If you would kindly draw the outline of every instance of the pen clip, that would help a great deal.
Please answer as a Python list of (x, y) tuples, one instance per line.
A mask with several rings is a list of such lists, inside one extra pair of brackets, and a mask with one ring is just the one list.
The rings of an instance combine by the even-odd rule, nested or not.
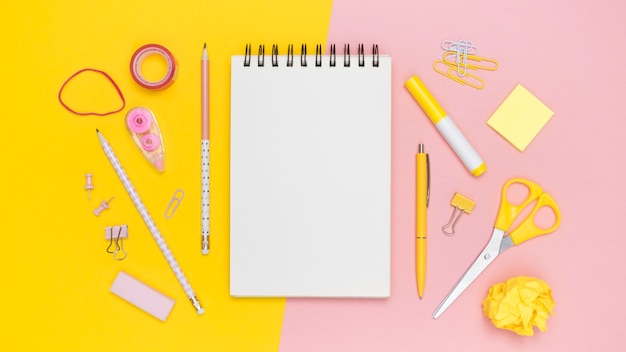
[(427, 187), (426, 202), (426, 206), (427, 208), (429, 204), (430, 194), (430, 169), (429, 154), (426, 154), (427, 173)]

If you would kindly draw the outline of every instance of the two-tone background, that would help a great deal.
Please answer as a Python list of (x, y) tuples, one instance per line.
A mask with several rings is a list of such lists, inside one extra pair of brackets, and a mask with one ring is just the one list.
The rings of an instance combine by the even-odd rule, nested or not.
[[(2, 350), (123, 351), (313, 351), (604, 350), (621, 350), (626, 304), (622, 297), (625, 286), (623, 216), (626, 194), (623, 163), (625, 119), (622, 112), (626, 71), (623, 61), (626, 30), (622, 17), (626, 6), (620, 1), (579, 2), (561, 1), (402, 1), (383, 2), (346, 0), (309, 2), (242, 1), (132, 2), (30, 1), (3, 4), (0, 19), (2, 54), (2, 125), (0, 129), (2, 260)], [(258, 44), (339, 44), (377, 43), (382, 53), (393, 56), (392, 215), (392, 297), (386, 300), (314, 299), (233, 299), (228, 295), (229, 224), (229, 56), (243, 53), (246, 43)], [(540, 183), (558, 202), (564, 219), (558, 232), (530, 241), (503, 254), (436, 322), (430, 317), (434, 309), (489, 239), (503, 183), (513, 177), (525, 177)], [(481, 303), (491, 285), (519, 275), (539, 277), (551, 285), (556, 305), (546, 332), (523, 338), (493, 327), (482, 313)], [(60, 86), (73, 72), (89, 67), (108, 72), (127, 98), (125, 111), (106, 117), (76, 117), (61, 107), (56, 97)], [(556, 113), (526, 150), (521, 154), (485, 123), (517, 83), (521, 83)], [(402, 85), (412, 74), (418, 74), (485, 159), (488, 171), (475, 179), (464, 168)], [(106, 134), (207, 311), (198, 318), (100, 148), (94, 128)], [(207, 258), (200, 255), (200, 54), (205, 41), (211, 57), (211, 222), (212, 252)], [(499, 70), (482, 75), (488, 86), (481, 91), (460, 85), (434, 72), (432, 66), (443, 39), (472, 40), (483, 55), (499, 60)], [(423, 142), (430, 152), (432, 180), (429, 212), (428, 277), (424, 299), (418, 300), (414, 280), (414, 232), (415, 150)], [(128, 69), (132, 52), (147, 42), (165, 45), (176, 57), (180, 71), (176, 82), (164, 91), (147, 91), (133, 82)], [(142, 158), (125, 131), (123, 115), (132, 106), (147, 106), (157, 114), (167, 149), (167, 171), (158, 175)], [(119, 270), (129, 272), (177, 301), (168, 320), (164, 324), (112, 295), (108, 289)], [(115, 107), (115, 93), (107, 82), (91, 77), (70, 96), (78, 107)], [(105, 253), (104, 226), (129, 224), (128, 259), (118, 262)], [(456, 191), (477, 201), (473, 214), (463, 217), (452, 239), (439, 231), (453, 212), (449, 202)], [(185, 197), (173, 218), (168, 220), (162, 215), (175, 189), (184, 189)], [(115, 196), (110, 209), (97, 218), (91, 213), (100, 202)], [(84, 173), (92, 173), (95, 188), (89, 201), (84, 190)]]

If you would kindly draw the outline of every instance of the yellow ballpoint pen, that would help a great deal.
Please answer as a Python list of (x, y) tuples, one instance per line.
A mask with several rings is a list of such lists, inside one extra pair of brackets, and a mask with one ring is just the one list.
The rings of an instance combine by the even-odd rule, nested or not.
[(429, 161), (428, 154), (424, 152), (424, 145), (419, 143), (418, 151), (416, 158), (416, 248), (416, 278), (419, 298), (423, 298), (426, 274), (426, 243), (427, 237), (426, 212), (428, 205), (430, 193), (430, 188)]

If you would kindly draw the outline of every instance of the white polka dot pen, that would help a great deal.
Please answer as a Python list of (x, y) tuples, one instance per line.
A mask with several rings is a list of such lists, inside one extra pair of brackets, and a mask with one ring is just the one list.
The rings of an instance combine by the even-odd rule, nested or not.
[(192, 288), (160, 232), (132, 184), (108, 142), (100, 132), (96, 130), (102, 148), (104, 152), (118, 176), (153, 237), (162, 253), (167, 261), (187, 296), (199, 315), (204, 313), (204, 310), (196, 296)]

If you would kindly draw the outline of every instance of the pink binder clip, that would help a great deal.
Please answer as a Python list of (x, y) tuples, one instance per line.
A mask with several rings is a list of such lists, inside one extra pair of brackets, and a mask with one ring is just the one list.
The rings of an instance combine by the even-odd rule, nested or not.
[[(118, 225), (120, 226), (106, 227), (105, 230), (105, 239), (110, 241), (108, 246), (106, 250), (108, 254), (113, 254), (114, 260), (122, 260), (127, 257), (127, 253), (124, 248), (123, 240), (128, 238), (128, 225)], [(123, 256), (119, 257), (118, 253), (123, 253)], [(110, 248), (115, 244), (115, 250)]]

